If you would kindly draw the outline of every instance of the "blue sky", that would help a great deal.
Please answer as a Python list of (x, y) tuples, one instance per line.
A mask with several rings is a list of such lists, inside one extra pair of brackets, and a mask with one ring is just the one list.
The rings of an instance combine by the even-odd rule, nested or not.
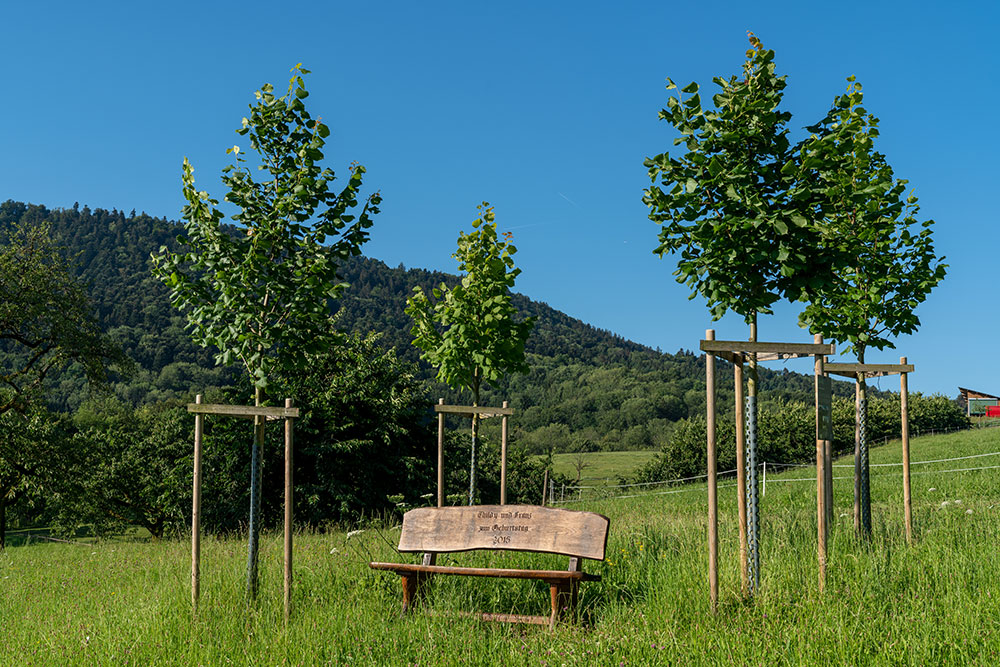
[[(958, 385), (1000, 394), (997, 297), (998, 215), (993, 200), (1000, 143), (992, 121), (1000, 104), (997, 82), (1000, 10), (991, 2), (764, 2), (662, 3), (514, 2), (499, 3), (329, 2), (288, 10), (273, 2), (174, 2), (166, 3), (4, 3), (0, 62), (6, 94), (0, 109), (0, 197), (60, 207), (82, 204), (180, 218), (182, 159), (193, 162), (199, 187), (222, 199), (219, 174), (254, 91), (267, 81), (284, 90), (290, 68), (301, 61), (309, 70), (309, 108), (332, 128), (326, 162), (342, 175), (354, 159), (367, 167), (366, 187), (381, 190), (385, 202), (365, 252), (390, 264), (455, 271), (452, 252), (460, 229), (467, 229), (483, 199), (495, 205), (499, 226), (514, 233), (522, 275), (516, 289), (575, 317), (662, 350), (695, 349), (706, 328), (714, 325), (719, 339), (745, 338), (747, 329), (737, 317), (712, 323), (703, 302), (673, 280), (674, 261), (653, 256), (658, 232), (640, 199), (648, 180), (642, 159), (670, 148), (672, 133), (656, 114), (666, 103), (665, 78), (711, 86), (711, 77), (738, 73), (751, 29), (775, 52), (778, 70), (789, 78), (784, 103), (796, 130), (819, 119), (852, 74), (865, 86), (866, 107), (882, 119), (879, 148), (920, 197), (922, 217), (936, 219), (936, 246), (950, 266), (948, 277), (917, 311), (923, 323), (918, 333), (897, 340), (898, 350), (869, 354), (868, 361), (892, 363), (905, 354), (916, 367), (910, 390), (956, 395)], [(760, 323), (761, 340), (810, 341), (796, 323), (798, 307), (788, 305)], [(788, 364), (790, 368), (810, 373), (810, 361)], [(898, 388), (898, 379), (882, 379), (882, 388)]]

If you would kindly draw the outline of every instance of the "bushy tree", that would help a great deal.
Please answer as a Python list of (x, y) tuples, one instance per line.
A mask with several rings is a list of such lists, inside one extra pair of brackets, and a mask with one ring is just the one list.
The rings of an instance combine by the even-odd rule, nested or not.
[[(755, 341), (758, 314), (772, 312), (772, 305), (781, 299), (798, 300), (830, 281), (842, 259), (840, 246), (826, 241), (827, 230), (819, 223), (824, 200), (813, 171), (824, 156), (808, 154), (805, 143), (792, 144), (787, 133), (791, 114), (780, 109), (786, 78), (776, 74), (773, 51), (766, 49), (752, 33), (741, 76), (713, 79), (720, 90), (712, 97), (713, 107), (703, 105), (698, 84), (691, 83), (660, 112), (660, 118), (669, 121), (680, 135), (673, 142), (687, 149), (674, 156), (666, 152), (645, 161), (653, 185), (645, 191), (643, 199), (650, 209), (649, 218), (661, 225), (657, 254), (679, 254), (675, 277), (704, 297), (715, 320), (730, 310), (739, 313), (750, 326), (750, 339)], [(750, 354), (747, 378), (747, 490), (751, 591), (755, 590), (759, 579), (759, 519), (757, 511), (757, 355)], [(668, 91), (677, 88), (668, 78)]]
[(98, 327), (84, 286), (71, 275), (65, 256), (66, 251), (53, 242), (45, 224), (35, 225), (16, 225), (7, 233), (0, 235), (0, 350), (5, 354), (0, 354), (0, 413), (19, 407), (24, 408), (35, 390), (39, 389), (50, 374), (72, 363), (77, 363), (91, 384), (102, 384), (107, 381), (109, 368), (128, 373), (132, 365), (122, 352)]
[[(917, 196), (906, 192), (907, 181), (896, 178), (885, 156), (875, 149), (879, 120), (864, 108), (862, 86), (850, 76), (847, 91), (836, 98), (824, 120), (809, 129), (814, 133), (808, 150), (830, 157), (820, 175), (827, 197), (823, 221), (833, 239), (843, 247), (850, 259), (831, 279), (812, 292), (799, 320), (806, 327), (846, 346), (845, 352), (853, 353), (863, 365), (868, 348), (894, 348), (893, 337), (914, 332), (920, 324), (915, 309), (945, 276), (947, 266), (936, 256), (932, 236), (933, 220), (918, 221)], [(867, 411), (868, 399), (865, 375), (858, 375), (858, 404), (861, 529), (871, 532), (870, 497), (868, 474)]]
[(73, 417), (75, 429), (70, 441), (75, 454), (72, 478), (65, 481), (55, 520), (68, 529), (80, 524), (91, 524), (98, 535), (119, 533), (133, 526), (145, 528), (156, 541), (172, 531), (182, 530), (187, 524), (191, 495), (191, 424), (185, 408), (178, 401), (134, 408), (109, 397), (84, 402)]

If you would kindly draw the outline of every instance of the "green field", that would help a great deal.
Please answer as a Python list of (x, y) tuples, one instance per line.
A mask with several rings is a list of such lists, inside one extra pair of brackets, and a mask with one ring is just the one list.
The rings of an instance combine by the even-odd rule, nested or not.
[(600, 486), (617, 484), (618, 476), (626, 477), (656, 456), (656, 451), (650, 450), (634, 451), (591, 452), (580, 454), (561, 453), (553, 455), (553, 471), (575, 481), (577, 477), (577, 462), (582, 458), (584, 466), (581, 471), (581, 484)]
[[(762, 505), (762, 579), (760, 596), (753, 603), (740, 598), (734, 492), (731, 486), (720, 490), (720, 610), (710, 614), (707, 592), (704, 485), (572, 505), (601, 512), (612, 518), (607, 560), (584, 568), (604, 575), (604, 580), (581, 587), (582, 622), (550, 633), (542, 628), (483, 623), (469, 618), (419, 614), (399, 619), (400, 590), (397, 578), (368, 570), (367, 561), (398, 559), (392, 547), (398, 533), (390, 526), (354, 534), (301, 534), (295, 545), (295, 611), (287, 630), (282, 621), (280, 536), (263, 539), (261, 596), (254, 606), (243, 601), (244, 544), (240, 539), (207, 539), (203, 545), (202, 605), (195, 618), (190, 605), (190, 548), (188, 542), (104, 542), (93, 545), (33, 544), (0, 552), (0, 664), (11, 665), (438, 664), (792, 664), (997, 664), (1000, 660), (1000, 495), (999, 470), (941, 471), (1000, 465), (1000, 455), (914, 466), (913, 484), (916, 543), (909, 547), (902, 538), (901, 481), (897, 467), (873, 467), (872, 489), (875, 536), (870, 542), (855, 539), (850, 520), (851, 480), (837, 479), (835, 489), (837, 524), (832, 533), (827, 595), (817, 593), (814, 471), (807, 468), (769, 477)], [(545, 613), (549, 594), (540, 582), (485, 581), (453, 577), (435, 581), (427, 602), (435, 611), (479, 610)], [(1000, 429), (915, 439), (914, 461), (1000, 452)], [(536, 554), (457, 554), (440, 561), (501, 566), (561, 566), (557, 559)], [(899, 462), (898, 442), (872, 450), (872, 463)], [(849, 477), (849, 469), (837, 468), (836, 477)]]

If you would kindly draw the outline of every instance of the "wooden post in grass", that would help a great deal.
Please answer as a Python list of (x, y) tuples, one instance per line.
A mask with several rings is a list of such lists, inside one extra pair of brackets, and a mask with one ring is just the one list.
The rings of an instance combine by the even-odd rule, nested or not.
[(860, 477), (861, 473), (861, 429), (859, 416), (861, 412), (861, 390), (860, 379), (855, 379), (855, 438), (854, 461), (854, 473), (853, 482), (854, 486), (853, 515), (853, 522), (856, 533), (860, 534), (861, 528), (861, 507), (860, 503), (861, 485)]
[(735, 354), (734, 359), (735, 425), (736, 458), (737, 474), (737, 495), (739, 534), (739, 555), (742, 595), (749, 595), (748, 545), (747, 538), (746, 473), (745, 432), (744, 394), (743, 369), (743, 354)]
[[(444, 503), (444, 454), (443, 450), (444, 444), (444, 412), (438, 412), (438, 440), (437, 463), (437, 507), (443, 507)], [(438, 405), (444, 405), (444, 398), (439, 398)]]
[[(194, 444), (193, 483), (192, 516), (192, 569), (191, 573), (192, 593), (192, 607), (196, 612), (200, 593), (200, 515), (201, 493), (201, 463), (203, 428), (203, 415), (196, 413), (195, 420)], [(197, 394), (196, 399), (196, 404), (202, 404), (202, 394)]]
[[(286, 626), (290, 617), (292, 584), (293, 508), (293, 418), (285, 417), (284, 441), (285, 447), (285, 470), (284, 545), (284, 618)], [(293, 406), (293, 399), (285, 398), (285, 407), (290, 410)]]
[[(912, 544), (912, 505), (910, 479), (910, 460), (908, 414), (908, 375), (905, 371), (900, 373), (901, 423), (901, 431), (903, 462), (904, 517), (905, 523), (905, 532), (907, 543)], [(900, 363), (903, 367), (907, 365), (907, 357), (900, 357)]]
[[(506, 505), (507, 464), (508, 432), (508, 415), (504, 414), (501, 419), (501, 474), (500, 505)], [(509, 405), (508, 401), (503, 401), (502, 407), (506, 409)]]
[[(707, 469), (708, 503), (709, 578), (711, 611), (717, 613), (718, 599), (718, 524), (716, 462), (715, 355), (709, 352), (705, 355), (706, 371), (706, 387)], [(706, 332), (706, 340), (711, 341), (715, 340), (715, 331), (709, 328)]]
[[(825, 393), (823, 385), (823, 354), (816, 354), (814, 358), (815, 408), (817, 479), (816, 493), (817, 497), (818, 573), (818, 587), (821, 594), (825, 591), (826, 575), (827, 545), (826, 474), (825, 449), (825, 414), (821, 414), (821, 410), (826, 410), (830, 408), (825, 402)], [(814, 337), (814, 343), (822, 344), (823, 336), (817, 333)]]

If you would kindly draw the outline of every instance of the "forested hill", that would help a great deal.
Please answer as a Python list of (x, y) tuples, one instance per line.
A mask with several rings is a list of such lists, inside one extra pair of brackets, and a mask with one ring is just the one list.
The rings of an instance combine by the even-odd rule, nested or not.
[[(538, 318), (527, 345), (531, 374), (515, 377), (485, 397), (488, 402), (509, 399), (518, 412), (515, 424), (522, 439), (537, 448), (553, 445), (560, 449), (579, 445), (634, 448), (659, 444), (675, 420), (704, 411), (704, 366), (700, 358), (687, 351), (667, 355), (594, 327), (521, 295), (514, 295), (520, 313)], [(0, 231), (20, 221), (49, 224), (53, 237), (73, 253), (73, 267), (89, 287), (99, 323), (119, 341), (141, 370), (135, 377), (114, 387), (118, 396), (132, 403), (156, 401), (231, 382), (235, 369), (214, 369), (213, 353), (194, 346), (183, 331), (183, 320), (170, 306), (165, 287), (151, 276), (149, 255), (163, 245), (173, 246), (180, 229), (178, 223), (142, 214), (78, 207), (58, 209), (9, 201), (0, 204)], [(409, 333), (411, 323), (404, 311), (406, 299), (416, 284), (428, 289), (442, 282), (455, 282), (456, 276), (418, 269), (392, 268), (377, 260), (359, 256), (343, 267), (342, 276), (351, 285), (338, 305), (340, 326), (349, 331), (379, 332), (383, 346), (394, 348), (399, 357), (420, 363)], [(812, 377), (765, 369), (761, 379), (762, 389), (769, 398), (812, 401)], [(84, 395), (81, 379), (70, 372), (61, 374), (50, 391), (52, 403), (63, 409), (75, 409)], [(460, 399), (432, 381), (431, 369), (421, 364), (421, 373), (428, 381), (428, 396)], [(723, 408), (731, 408), (731, 388), (720, 382)], [(838, 383), (837, 393), (852, 394), (850, 386)]]

